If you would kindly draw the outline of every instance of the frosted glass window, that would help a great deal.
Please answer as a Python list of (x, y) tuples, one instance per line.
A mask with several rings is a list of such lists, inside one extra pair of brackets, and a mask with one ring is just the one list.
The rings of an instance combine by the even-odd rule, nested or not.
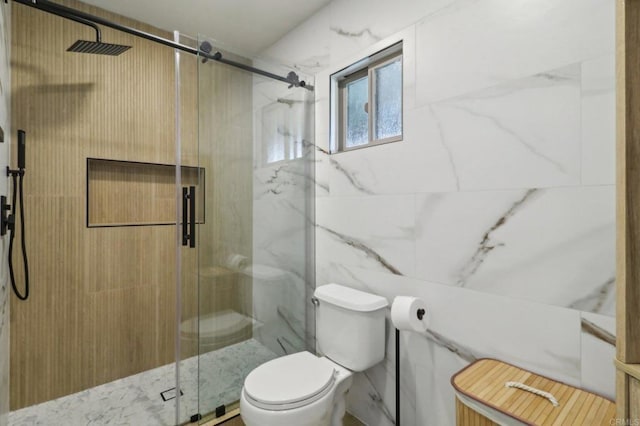
[(331, 152), (345, 151), (402, 140), (402, 107), (403, 77), (402, 42), (399, 42), (339, 71), (331, 76), (332, 82), (332, 101), (331, 122), (332, 137)]
[(365, 144), (369, 142), (368, 122), (369, 123), (367, 110), (368, 100), (368, 76), (346, 84), (346, 101), (347, 105), (346, 124), (346, 131), (345, 146), (348, 148)]
[(392, 62), (374, 69), (375, 77), (375, 139), (379, 140), (401, 135), (402, 131), (402, 73), (401, 60), (398, 58)]

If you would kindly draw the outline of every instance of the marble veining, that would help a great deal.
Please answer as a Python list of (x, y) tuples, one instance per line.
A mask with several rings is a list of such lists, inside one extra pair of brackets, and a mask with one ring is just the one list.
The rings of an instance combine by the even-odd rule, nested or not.
[(513, 140), (521, 144), (526, 150), (554, 166), (560, 173), (566, 173), (565, 167), (560, 163), (542, 152), (536, 147), (534, 143), (528, 141), (520, 135), (515, 130), (510, 128), (498, 118), (487, 114), (484, 114), (462, 106), (455, 106), (453, 107), (468, 114), (488, 121), (497, 128), (513, 138)]
[(550, 188), (513, 191), (488, 191), (428, 194), (416, 196), (416, 277), (433, 282), (457, 286), (587, 311), (613, 315), (615, 310), (614, 276), (615, 272), (615, 241), (614, 186), (570, 188)]
[(368, 394), (370, 399), (385, 417), (394, 425), (396, 424), (394, 417), (395, 417), (387, 406), (384, 399), (376, 388), (372, 379), (369, 373), (364, 372), (363, 375), (369, 383), (371, 391)]
[(492, 240), (493, 233), (506, 223), (511, 217), (515, 215), (518, 211), (535, 193), (537, 189), (528, 189), (521, 199), (517, 201), (492, 225), (490, 229), (485, 232), (475, 252), (465, 266), (463, 266), (459, 274), (459, 278), (457, 282), (457, 286), (464, 286), (469, 278), (479, 269), (484, 262), (487, 256), (495, 249), (504, 246), (504, 242), (496, 242)]
[(306, 187), (312, 183), (312, 178), (305, 170), (304, 159), (297, 159), (277, 163), (255, 170), (254, 175), (254, 201), (265, 196), (283, 196), (283, 198), (290, 196), (297, 196), (303, 193)]
[[(447, 154), (447, 156), (452, 173), (455, 179), (455, 184), (456, 190), (460, 190), (460, 178), (457, 172), (453, 154), (450, 148), (446, 142), (446, 138), (443, 126), (440, 120), (436, 120), (436, 124), (439, 135), (439, 139), (442, 143), (442, 145)], [(436, 113), (432, 105), (428, 105), (429, 109), (433, 117), (437, 117)]]
[(395, 275), (404, 275), (398, 269), (391, 264), (382, 256), (364, 243), (346, 235), (319, 224), (316, 224), (317, 228), (326, 232), (342, 243), (364, 253), (366, 257), (372, 259), (385, 269)]
[(371, 194), (375, 193), (373, 191), (365, 187), (359, 180), (357, 176), (357, 173), (348, 171), (346, 168), (333, 158), (329, 158), (329, 161), (332, 167), (346, 177), (351, 185), (360, 192), (366, 194)]
[(315, 55), (299, 60), (291, 65), (294, 69), (309, 73), (313, 73), (324, 69), (329, 61), (329, 55)]
[[(580, 87), (580, 64), (574, 64), (561, 68), (544, 72), (437, 102), (430, 105), (431, 114), (437, 122), (441, 137), (451, 155), (459, 177), (459, 187), (468, 190), (472, 189), (522, 187), (542, 187), (578, 183), (580, 176), (580, 110), (581, 106)], [(495, 152), (501, 155), (485, 155), (484, 152)]]
[[(295, 61), (316, 56), (328, 63), (316, 76), (316, 143), (326, 149), (330, 140), (329, 75), (391, 43), (404, 38), (404, 141), (332, 155), (316, 150), (317, 285), (336, 282), (380, 294), (390, 301), (397, 295), (416, 295), (427, 300), (431, 325), (428, 333), (403, 335), (401, 370), (404, 424), (455, 425), (454, 395), (449, 382), (451, 375), (479, 357), (494, 357), (571, 384), (611, 396), (614, 392), (612, 368), (615, 302), (614, 55), (614, 3), (610, 0), (542, 0), (525, 4), (495, 0), (404, 0), (394, 9), (384, 0), (336, 0), (270, 49), (268, 53)], [(393, 425), (394, 389), (393, 344), (388, 340), (386, 361), (355, 378), (349, 397), (349, 409), (369, 426)], [(403, 275), (396, 274), (377, 260), (376, 254)]]
[[(391, 302), (396, 295), (413, 294), (427, 301), (430, 326), (426, 333), (401, 332), (401, 392), (415, 395), (415, 404), (409, 403), (410, 397), (403, 397), (403, 413), (406, 425), (409, 418), (417, 419), (413, 424), (453, 424), (453, 392), (449, 383), (451, 375), (477, 359), (484, 357), (497, 358), (574, 385), (581, 385), (580, 313), (575, 310), (533, 303), (517, 299), (487, 294), (453, 286), (441, 285), (404, 276), (396, 276), (385, 272), (330, 263), (321, 267), (320, 273), (328, 282), (336, 282), (384, 296)], [(368, 424), (386, 426), (392, 424), (377, 401), (377, 396), (381, 396), (389, 407), (393, 407), (394, 395), (394, 350), (393, 327), (388, 323), (387, 359), (367, 372), (367, 376), (355, 380), (350, 399), (352, 412)], [(608, 317), (598, 316), (597, 324)], [(600, 380), (612, 382), (612, 377), (605, 377)], [(598, 368), (594, 367), (597, 376)]]
[(603, 284), (595, 288), (592, 292), (570, 304), (569, 307), (576, 309), (598, 313), (603, 313), (606, 307), (612, 306), (615, 302), (613, 299), (615, 296), (615, 277), (610, 277)]
[(340, 36), (351, 38), (360, 38), (366, 35), (374, 42), (381, 40), (381, 37), (374, 34), (369, 28), (365, 28), (359, 31), (347, 31), (343, 29), (335, 27), (331, 27), (330, 30)]
[(416, 25), (419, 54), (417, 58), (418, 88), (418, 100), (425, 103), (448, 98), (507, 81), (589, 59), (612, 52), (614, 48), (614, 8), (612, 2), (605, 0), (569, 0), (561, 4), (551, 0), (544, 0), (524, 5), (512, 3), (506, 6), (501, 0), (462, 1), (449, 11), (428, 18)]

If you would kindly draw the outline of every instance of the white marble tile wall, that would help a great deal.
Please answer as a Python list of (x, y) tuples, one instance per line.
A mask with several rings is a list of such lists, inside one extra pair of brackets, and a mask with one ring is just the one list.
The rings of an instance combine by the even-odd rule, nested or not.
[(615, 357), (615, 318), (586, 312), (581, 312), (581, 337), (582, 341), (581, 350), (581, 383), (584, 388), (612, 399), (615, 398), (615, 382), (609, 378), (615, 375), (615, 367), (613, 361)]
[[(363, 268), (335, 265), (331, 266), (330, 280), (387, 297), (390, 301), (398, 294), (412, 294), (428, 301), (430, 326), (428, 333), (420, 334), (404, 333), (402, 337), (403, 352), (401, 362), (402, 413), (405, 419), (415, 418), (417, 422), (403, 424), (453, 424), (453, 389), (448, 385), (451, 375), (472, 361), (485, 357), (501, 359), (574, 385), (581, 385), (581, 353), (580, 312), (572, 310), (403, 277)], [(394, 385), (395, 381), (393, 347), (390, 341), (385, 362), (362, 374), (352, 394), (351, 410), (369, 425), (390, 425), (392, 419), (387, 419), (375, 395), (380, 395), (392, 414), (395, 404)]]
[[(11, 296), (11, 291), (8, 279), (7, 252), (8, 238), (4, 237), (0, 242), (0, 426), (8, 425), (9, 401), (9, 300)], [(10, 71), (10, 39), (11, 35), (10, 28), (10, 3), (1, 2), (0, 7), (0, 126), (4, 131), (5, 142), (0, 144), (0, 168), (5, 169), (9, 161), (9, 148), (11, 135), (10, 122), (10, 88), (11, 84)], [(0, 180), (0, 194), (8, 194), (7, 178)]]
[[(382, 294), (390, 300), (397, 295), (423, 296), (430, 306), (431, 328), (425, 335), (403, 336), (401, 377), (403, 424), (454, 424), (453, 392), (448, 381), (453, 373), (481, 356), (498, 358), (613, 398), (613, 316), (615, 308), (614, 195), (614, 0), (536, 0), (524, 3), (505, 0), (405, 0), (392, 4), (384, 0), (335, 0), (263, 53), (265, 57), (316, 75), (315, 189), (316, 193), (316, 285), (337, 282)], [(403, 40), (404, 80), (404, 141), (330, 156), (330, 74), (399, 40)], [(385, 362), (356, 377), (348, 408), (369, 425), (391, 425), (394, 418), (394, 362), (391, 338)]]

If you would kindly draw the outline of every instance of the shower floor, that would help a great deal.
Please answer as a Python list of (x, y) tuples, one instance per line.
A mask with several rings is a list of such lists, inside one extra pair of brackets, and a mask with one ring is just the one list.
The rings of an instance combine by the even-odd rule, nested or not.
[[(175, 364), (169, 364), (67, 396), (11, 412), (9, 418), (9, 426), (25, 426), (44, 425), (48, 426), (119, 425), (169, 426), (175, 424), (175, 399), (163, 401), (160, 393), (175, 386)], [(194, 414), (198, 412), (198, 380), (201, 389), (200, 403), (206, 413), (214, 410), (216, 406), (237, 400), (244, 378), (253, 369), (262, 363), (277, 357), (274, 353), (253, 338), (246, 341), (182, 361), (180, 370), (183, 395), (180, 399), (180, 416), (182, 422), (186, 421)], [(198, 361), (201, 373), (198, 379)]]

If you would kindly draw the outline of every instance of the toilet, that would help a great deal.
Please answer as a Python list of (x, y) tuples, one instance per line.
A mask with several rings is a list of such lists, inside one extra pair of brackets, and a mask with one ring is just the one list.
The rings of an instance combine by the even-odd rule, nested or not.
[(277, 358), (259, 366), (246, 377), (240, 399), (240, 410), (243, 421), (248, 426), (340, 426), (345, 412), (345, 397), (352, 383), (353, 373), (363, 371), (382, 361), (385, 355), (385, 309), (388, 304), (385, 298), (336, 284), (329, 284), (317, 288), (314, 294), (317, 300), (316, 319), (318, 351), (323, 356), (318, 356), (306, 351)]

